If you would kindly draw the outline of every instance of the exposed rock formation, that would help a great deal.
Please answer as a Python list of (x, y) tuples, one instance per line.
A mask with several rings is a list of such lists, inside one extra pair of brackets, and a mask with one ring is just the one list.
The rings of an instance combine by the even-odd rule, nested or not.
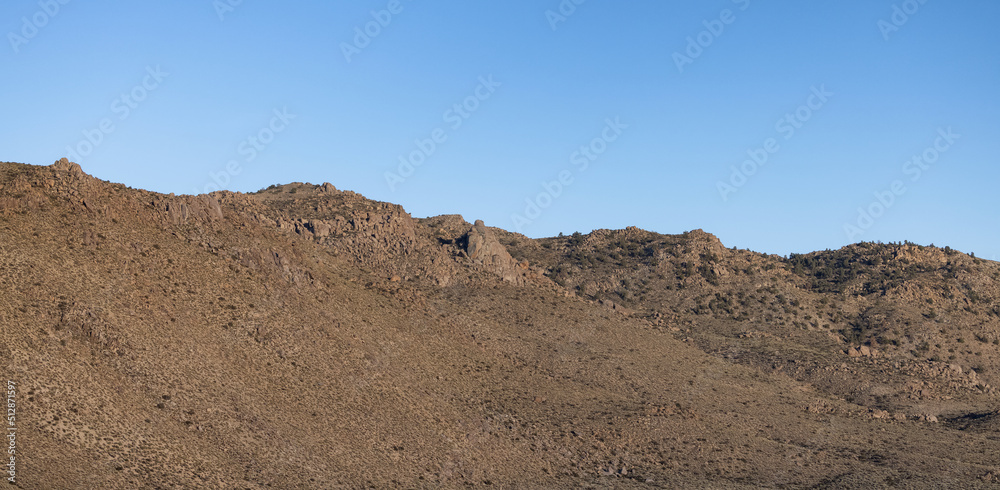
[(201, 222), (206, 222), (219, 220), (223, 220), (223, 213), (219, 202), (211, 195), (200, 195), (196, 196), (185, 196), (173, 197), (165, 201), (162, 205), (164, 209), (168, 214), (171, 221), (174, 225), (186, 225), (191, 219)]
[(500, 244), (493, 232), (487, 228), (482, 220), (476, 220), (475, 224), (467, 233), (464, 238), (467, 253), (469, 258), (497, 274), (505, 281), (521, 285), (525, 282), (523, 270), (519, 265), (518, 261), (511, 257), (504, 246)]
[(535, 240), (453, 215), (414, 219), (398, 205), (374, 201), (330, 185), (288, 184), (249, 194), (220, 191), (201, 196), (165, 195), (102, 181), (63, 159), (48, 167), (0, 163), (0, 367), (17, 386), (19, 477), (22, 488), (175, 488), (608, 487), (964, 487), (997, 481), (999, 413), (1000, 265), (946, 249), (908, 244), (863, 244), (787, 258), (728, 248), (701, 230), (666, 236), (632, 227)]

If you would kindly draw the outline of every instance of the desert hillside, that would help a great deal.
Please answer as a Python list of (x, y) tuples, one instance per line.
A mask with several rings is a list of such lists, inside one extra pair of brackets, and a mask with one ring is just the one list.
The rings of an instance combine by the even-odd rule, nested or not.
[(534, 240), (452, 214), (417, 220), (396, 204), (377, 202), (329, 184), (281, 184), (249, 194), (222, 191), (200, 196), (163, 195), (100, 180), (65, 159), (48, 166), (0, 163), (0, 355), (4, 377), (15, 385), (16, 476), (13, 488), (519, 488), (994, 487), (1000, 480), (1000, 265), (944, 247), (867, 243), (786, 258), (726, 247), (704, 230), (668, 236), (633, 228)]

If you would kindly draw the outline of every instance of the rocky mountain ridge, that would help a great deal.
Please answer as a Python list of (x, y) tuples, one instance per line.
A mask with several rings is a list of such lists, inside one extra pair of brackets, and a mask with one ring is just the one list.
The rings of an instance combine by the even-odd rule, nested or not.
[(47, 167), (0, 163), (0, 351), (7, 376), (22, 386), (17, 399), (22, 415), (20, 485), (26, 488), (159, 486), (332, 487), (543, 486), (547, 487), (806, 486), (830, 487), (991, 485), (1000, 477), (998, 409), (999, 264), (932, 246), (860, 243), (839, 250), (784, 257), (730, 249), (702, 230), (667, 236), (634, 228), (535, 240), (453, 215), (414, 219), (399, 205), (372, 201), (329, 184), (286, 184), (247, 194), (223, 191), (197, 196), (162, 195), (96, 179), (65, 159)]

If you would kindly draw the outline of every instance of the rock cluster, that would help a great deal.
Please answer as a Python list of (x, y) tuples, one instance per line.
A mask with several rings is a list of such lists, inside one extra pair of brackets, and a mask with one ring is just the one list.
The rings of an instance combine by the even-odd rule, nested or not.
[(524, 271), (527, 267), (526, 261), (524, 267), (510, 255), (504, 246), (500, 244), (492, 230), (486, 227), (482, 220), (477, 220), (462, 240), (466, 243), (466, 252), (469, 258), (478, 264), (482, 265), (499, 276), (505, 281), (521, 285), (525, 282)]
[(191, 222), (203, 223), (223, 220), (223, 213), (220, 204), (212, 195), (203, 194), (196, 196), (181, 196), (168, 198), (160, 204), (168, 216), (171, 223), (178, 226), (185, 225)]
[(852, 358), (863, 357), (868, 357), (875, 358), (879, 357), (879, 352), (866, 345), (859, 346), (854, 346), (850, 347), (847, 351), (847, 355)]

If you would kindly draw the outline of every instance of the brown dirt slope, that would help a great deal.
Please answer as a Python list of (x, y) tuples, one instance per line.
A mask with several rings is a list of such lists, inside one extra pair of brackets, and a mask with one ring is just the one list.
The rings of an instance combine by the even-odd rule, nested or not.
[[(633, 229), (535, 241), (453, 216), (414, 219), (397, 205), (375, 202), (329, 185), (287, 184), (251, 194), (163, 195), (97, 180), (66, 160), (47, 167), (0, 163), (0, 356), (4, 375), (17, 384), (17, 488), (332, 488), (543, 487), (547, 488), (989, 486), (1000, 476), (995, 384), (996, 265), (938, 249), (868, 244), (789, 259), (726, 249), (706, 232), (667, 237)], [(844, 280), (826, 281), (823, 264), (852, 261)], [(903, 258), (926, 269), (896, 277)]]

